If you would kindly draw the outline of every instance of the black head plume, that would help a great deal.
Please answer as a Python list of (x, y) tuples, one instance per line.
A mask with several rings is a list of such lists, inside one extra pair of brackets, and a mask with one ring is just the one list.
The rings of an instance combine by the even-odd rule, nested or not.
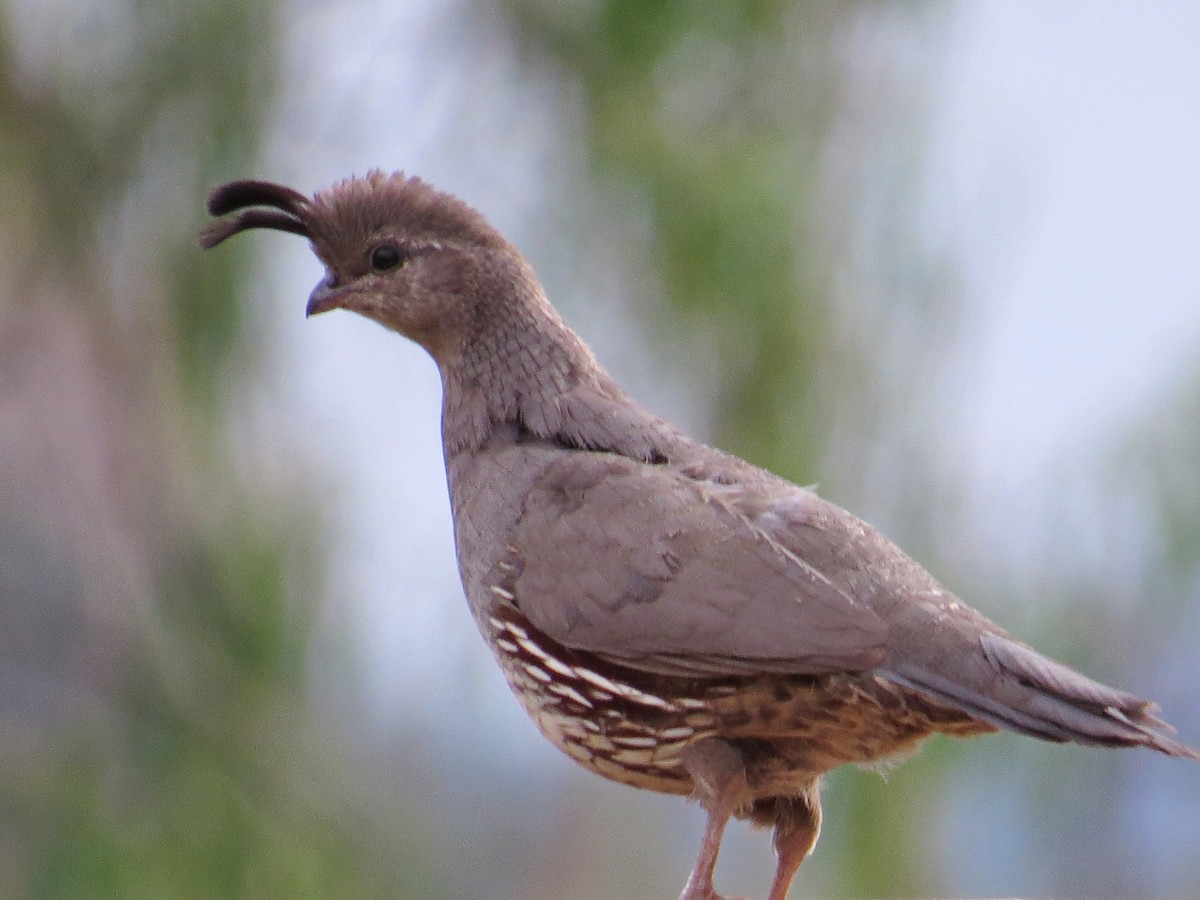
[[(268, 182), (253, 180), (241, 180), (227, 183), (213, 190), (209, 196), (207, 206), (210, 215), (226, 217), (210, 224), (201, 232), (200, 243), (206, 249), (210, 249), (235, 234), (251, 228), (267, 228), (312, 237), (305, 219), (310, 202), (308, 198), (291, 188)], [(240, 210), (236, 216), (226, 215)]]

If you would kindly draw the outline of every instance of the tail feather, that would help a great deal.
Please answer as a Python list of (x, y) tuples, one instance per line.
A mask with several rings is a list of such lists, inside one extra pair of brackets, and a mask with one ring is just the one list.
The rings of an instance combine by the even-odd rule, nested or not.
[(987, 678), (958, 678), (932, 670), (926, 665), (898, 661), (887, 666), (884, 674), (898, 682), (957, 707), (991, 724), (1051, 741), (1110, 746), (1144, 746), (1169, 755), (1200, 760), (1200, 752), (1161, 732), (1175, 729), (1154, 714), (1158, 707), (1152, 702), (1101, 684), (1000, 634), (984, 633), (978, 639), (989, 669)]

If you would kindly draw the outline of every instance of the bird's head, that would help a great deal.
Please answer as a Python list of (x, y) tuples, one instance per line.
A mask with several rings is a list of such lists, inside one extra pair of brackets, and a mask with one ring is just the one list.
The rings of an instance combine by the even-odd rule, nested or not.
[(440, 192), (416, 177), (371, 171), (364, 177), (349, 178), (309, 198), (286, 186), (254, 180), (233, 181), (215, 189), (208, 198), (208, 211), (219, 218), (202, 232), (201, 244), (209, 249), (235, 234), (251, 228), (268, 228), (306, 236), (326, 268), (326, 275), (308, 298), (307, 316), (339, 308), (355, 311), (420, 343), (438, 359), (478, 330), (480, 317), (504, 317), (504, 311), (494, 308), (498, 299), (541, 295), (525, 260), (476, 211), (452, 195)]
[[(635, 407), (551, 306), (527, 261), (475, 209), (415, 177), (373, 171), (338, 183), (309, 197), (283, 185), (253, 180), (233, 181), (215, 189), (208, 198), (208, 211), (217, 218), (201, 233), (201, 244), (208, 249), (243, 231), (258, 227), (307, 236), (327, 272), (308, 298), (308, 316), (340, 308), (357, 312), (419, 343), (435, 358), (443, 375), (444, 399), (443, 423), (448, 453), (483, 444), (498, 426), (515, 424), (542, 437), (586, 446), (627, 447), (631, 456), (652, 457), (665, 425)], [(583, 435), (580, 428), (590, 422), (594, 433)]]

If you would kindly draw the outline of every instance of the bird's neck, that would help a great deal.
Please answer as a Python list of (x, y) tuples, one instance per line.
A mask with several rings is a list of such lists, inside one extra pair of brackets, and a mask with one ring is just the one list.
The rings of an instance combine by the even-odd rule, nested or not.
[(522, 306), (505, 319), (488, 322), (461, 350), (456, 362), (439, 364), (443, 382), (443, 437), (447, 459), (509, 435), (553, 441), (568, 446), (609, 451), (652, 460), (670, 452), (669, 447), (683, 438), (673, 427), (633, 402), (594, 358), (590, 350), (543, 299), (535, 298), (528, 307)]

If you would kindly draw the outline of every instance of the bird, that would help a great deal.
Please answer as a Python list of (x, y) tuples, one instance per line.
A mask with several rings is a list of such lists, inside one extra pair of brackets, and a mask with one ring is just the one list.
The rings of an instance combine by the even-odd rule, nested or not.
[(272, 229), (306, 237), (327, 272), (307, 299), (307, 317), (339, 309), (355, 312), (421, 345), (438, 366), (442, 387), (442, 438), (460, 577), (471, 613), (517, 698), (546, 739), (587, 770), (627, 786), (691, 798), (706, 813), (700, 848), (680, 900), (720, 900), (712, 879), (723, 834), (734, 817), (772, 830), (776, 865), (767, 900), (783, 900), (821, 830), (821, 776), (844, 764), (880, 765), (909, 756), (934, 732), (965, 737), (1005, 729), (1048, 741), (1146, 749), (1198, 761), (1200, 752), (1173, 738), (1155, 703), (1102, 684), (1040, 653), (969, 607), (871, 525), (827, 500), (742, 459), (693, 439), (627, 395), (553, 308), (528, 261), (474, 207), (415, 176), (372, 170), (309, 195), (260, 179), (231, 181), (210, 192), (201, 244), (206, 250), (247, 229)]

